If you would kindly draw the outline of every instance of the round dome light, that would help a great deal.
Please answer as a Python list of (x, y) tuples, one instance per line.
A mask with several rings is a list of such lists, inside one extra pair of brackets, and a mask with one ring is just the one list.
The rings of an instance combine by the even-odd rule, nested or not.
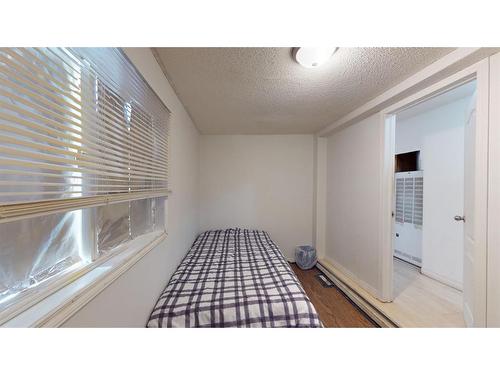
[(299, 47), (293, 49), (293, 56), (297, 63), (307, 68), (312, 68), (317, 67), (325, 63), (336, 51), (339, 47), (329, 47), (325, 48), (319, 47)]

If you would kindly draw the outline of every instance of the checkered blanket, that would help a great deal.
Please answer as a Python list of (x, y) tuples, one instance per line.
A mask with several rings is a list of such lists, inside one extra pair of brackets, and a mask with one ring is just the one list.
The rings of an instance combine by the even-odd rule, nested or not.
[(292, 270), (276, 245), (265, 231), (235, 229), (207, 231), (199, 236), (173, 276), (156, 304), (148, 323), (148, 327), (322, 327), (321, 322), (313, 306)]

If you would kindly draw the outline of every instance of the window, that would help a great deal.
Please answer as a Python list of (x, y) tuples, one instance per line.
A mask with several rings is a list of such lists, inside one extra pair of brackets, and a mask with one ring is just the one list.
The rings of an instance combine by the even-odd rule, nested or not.
[(121, 244), (147, 234), (165, 231), (165, 206), (168, 189), (168, 110), (120, 50), (111, 48), (1, 48), (0, 53), (0, 239), (0, 311), (15, 305), (17, 301), (52, 283), (82, 272), (119, 250)]

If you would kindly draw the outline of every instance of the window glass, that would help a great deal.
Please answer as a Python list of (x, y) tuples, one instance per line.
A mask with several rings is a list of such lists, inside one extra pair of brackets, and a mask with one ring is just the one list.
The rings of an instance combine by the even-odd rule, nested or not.
[(136, 238), (136, 237), (153, 230), (154, 226), (154, 213), (153, 209), (154, 201), (153, 199), (147, 199), (143, 200), (132, 201), (130, 204), (131, 209), (130, 214), (131, 212), (130, 220), (131, 218), (131, 234), (132, 238)]
[(75, 269), (83, 266), (90, 261), (90, 253), (85, 251), (82, 241), (82, 210), (50, 215), (1, 224), (0, 229), (1, 244), (0, 249), (0, 306), (19, 293), (69, 269)]
[[(117, 246), (147, 233), (165, 231), (165, 206), (166, 198), (162, 197), (108, 205), (4, 223), (0, 224), (0, 236), (1, 240), (0, 253), (0, 308), (9, 304), (17, 297), (21, 297), (24, 292), (56, 276), (60, 276), (70, 271), (79, 269), (92, 262), (93, 248), (97, 249), (97, 257), (105, 255), (114, 250)], [(94, 238), (88, 228), (95, 228), (96, 237)]]
[(157, 231), (165, 231), (166, 229), (166, 205), (167, 201), (165, 197), (159, 197), (153, 199), (154, 205), (153, 204), (154, 220), (154, 230)]
[(165, 197), (137, 200), (129, 202), (108, 205), (95, 208), (96, 212), (97, 236), (97, 247), (99, 255), (103, 255), (122, 243), (141, 235), (155, 231), (165, 231)]
[(130, 205), (128, 201), (124, 203), (120, 203), (107, 205), (96, 208), (97, 249), (100, 254), (106, 253), (122, 243), (130, 239)]

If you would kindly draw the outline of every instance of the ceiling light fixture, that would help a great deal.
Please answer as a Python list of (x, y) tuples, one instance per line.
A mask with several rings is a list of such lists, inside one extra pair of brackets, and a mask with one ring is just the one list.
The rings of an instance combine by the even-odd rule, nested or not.
[(307, 68), (312, 68), (317, 67), (325, 63), (336, 51), (338, 47), (298, 47), (292, 49), (292, 55), (296, 62), (303, 66)]

